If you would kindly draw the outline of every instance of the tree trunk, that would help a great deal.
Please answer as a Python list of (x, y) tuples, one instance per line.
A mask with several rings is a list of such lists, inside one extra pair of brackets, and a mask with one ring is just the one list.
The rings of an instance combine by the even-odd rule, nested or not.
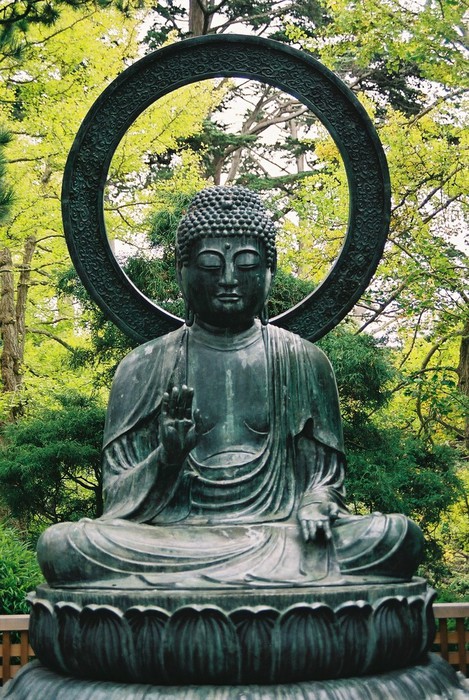
[[(305, 154), (300, 152), (296, 156), (296, 160), (297, 172), (300, 173), (304, 172), (306, 169)], [(298, 129), (298, 125), (297, 120), (291, 119), (289, 123), (290, 131), (291, 136), (294, 141), (298, 141), (299, 136)]]
[(20, 382), (18, 372), (19, 364), (19, 355), (14, 298), (14, 284), (12, 258), (10, 250), (6, 248), (0, 251), (0, 331), (3, 343), (1, 362), (1, 373), (3, 385), (2, 392), (12, 392), (16, 391)]
[[(15, 304), (15, 292), (12, 256), (9, 248), (0, 249), (0, 333), (2, 340), (1, 363), (2, 392), (17, 392), (22, 382), (22, 367), (24, 356), (26, 307), (31, 275), (31, 263), (35, 248), (36, 240), (30, 236), (25, 243)], [(11, 408), (10, 419), (14, 420), (22, 414), (22, 406), (18, 402)]]
[[(459, 378), (458, 383), (459, 388), (465, 397), (469, 397), (469, 317), (466, 321), (463, 331), (463, 336), (461, 341), (459, 358), (458, 373)], [(465, 445), (467, 450), (469, 450), (469, 412), (465, 418)]]
[(20, 275), (17, 288), (16, 315), (18, 351), (20, 361), (22, 364), (24, 356), (25, 336), (26, 309), (27, 299), (30, 285), (31, 271), (31, 264), (36, 245), (36, 240), (32, 235), (26, 239), (23, 256), (23, 259), (20, 270)]
[(189, 33), (193, 36), (199, 36), (205, 34), (205, 19), (204, 6), (202, 0), (190, 0), (189, 13)]

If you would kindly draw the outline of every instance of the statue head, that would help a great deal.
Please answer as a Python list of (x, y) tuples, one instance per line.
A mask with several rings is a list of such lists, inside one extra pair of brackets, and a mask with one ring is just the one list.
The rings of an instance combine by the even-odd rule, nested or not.
[(214, 187), (203, 190), (195, 196), (179, 226), (177, 233), (176, 249), (178, 264), (178, 279), (186, 304), (199, 320), (217, 327), (233, 329), (248, 327), (257, 315), (261, 315), (269, 293), (276, 264), (275, 227), (259, 196), (244, 187)]

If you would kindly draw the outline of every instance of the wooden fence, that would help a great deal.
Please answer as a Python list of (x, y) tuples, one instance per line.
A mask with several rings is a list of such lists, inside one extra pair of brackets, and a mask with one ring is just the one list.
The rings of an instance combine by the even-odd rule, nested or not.
[[(434, 605), (434, 611), (438, 626), (438, 630), (433, 649), (438, 653), (455, 668), (467, 676), (468, 672), (469, 652), (469, 603), (446, 603)], [(29, 644), (29, 615), (12, 615), (10, 616), (0, 616), (0, 686), (15, 675), (21, 667), (34, 657), (34, 652)]]
[(29, 643), (29, 615), (16, 615), (0, 616), (0, 686), (15, 675), (19, 669), (35, 656), (34, 652)]
[(445, 603), (443, 604), (434, 604), (433, 607), (438, 626), (438, 630), (435, 639), (434, 650), (441, 654), (444, 659), (449, 662), (452, 666), (461, 671), (464, 675), (468, 676), (469, 648), (469, 631), (468, 627), (469, 613), (469, 603)]

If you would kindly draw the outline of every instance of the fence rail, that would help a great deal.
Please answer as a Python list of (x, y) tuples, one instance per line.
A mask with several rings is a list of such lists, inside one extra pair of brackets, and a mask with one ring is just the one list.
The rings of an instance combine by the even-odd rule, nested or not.
[(16, 615), (0, 616), (0, 686), (15, 675), (19, 669), (35, 656), (34, 652), (29, 643), (29, 615)]
[[(438, 625), (438, 630), (435, 639), (434, 646), (436, 651), (447, 661), (465, 675), (468, 676), (469, 651), (469, 631), (467, 627), (467, 623), (469, 618), (469, 603), (446, 603), (444, 604), (434, 604), (433, 609)], [(455, 620), (455, 629), (448, 630), (448, 620)]]
[[(445, 603), (433, 605), (438, 628), (433, 649), (455, 668), (467, 676), (469, 664), (469, 603)], [(19, 669), (35, 656), (34, 652), (29, 643), (29, 615), (12, 615), (0, 616), (0, 686), (15, 675)]]

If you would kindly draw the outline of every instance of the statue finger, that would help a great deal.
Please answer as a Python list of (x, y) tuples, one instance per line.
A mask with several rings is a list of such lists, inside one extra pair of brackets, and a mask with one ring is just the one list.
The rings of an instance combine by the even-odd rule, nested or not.
[(309, 533), (308, 522), (304, 520), (300, 520), (301, 527), (304, 540), (308, 541), (310, 537)]
[(316, 539), (317, 533), (318, 525), (319, 524), (314, 521), (307, 521), (309, 538), (312, 542)]
[(171, 391), (169, 395), (168, 410), (168, 414), (172, 419), (177, 417), (176, 413), (178, 404), (179, 392), (178, 387), (174, 386)]
[(185, 418), (186, 406), (186, 396), (187, 386), (183, 384), (179, 389), (177, 397), (177, 401), (175, 405), (175, 418), (181, 420)]
[(189, 419), (193, 418), (192, 417), (192, 405), (194, 392), (192, 388), (185, 386), (183, 386), (184, 391), (183, 406), (184, 415), (182, 417)]
[(203, 432), (203, 421), (201, 412), (199, 409), (195, 409), (193, 416), (193, 418), (195, 426), (195, 430), (197, 437), (201, 435)]
[(164, 416), (168, 414), (169, 406), (170, 396), (168, 392), (164, 392), (163, 394), (161, 408), (161, 412)]
[(332, 538), (332, 531), (330, 526), (330, 522), (324, 520), (323, 525), (323, 530), (326, 540), (330, 541)]

